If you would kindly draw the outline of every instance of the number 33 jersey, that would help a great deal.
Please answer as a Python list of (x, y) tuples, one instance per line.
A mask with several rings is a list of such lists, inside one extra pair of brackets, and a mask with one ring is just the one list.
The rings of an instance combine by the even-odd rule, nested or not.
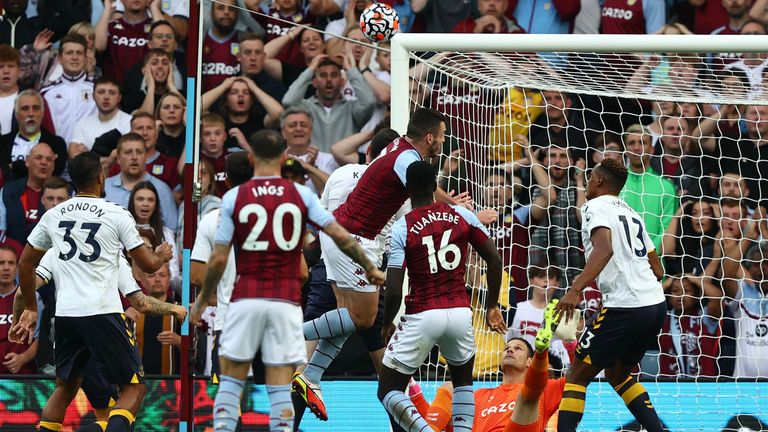
[(604, 195), (586, 202), (582, 208), (582, 237), (587, 259), (589, 259), (594, 247), (591, 241), (591, 236), (594, 230), (601, 227), (609, 228), (611, 234), (613, 255), (597, 279), (598, 287), (602, 294), (603, 307), (632, 308), (654, 305), (665, 301), (662, 286), (656, 279), (650, 266), (647, 255), (654, 250), (654, 246), (648, 235), (642, 218), (620, 198), (610, 195)]
[(334, 222), (333, 216), (322, 207), (317, 196), (308, 188), (279, 177), (255, 177), (249, 181), (228, 191), (223, 197), (218, 229), (215, 238), (215, 243), (225, 245), (234, 244), (235, 249), (237, 277), (230, 302), (245, 298), (273, 299), (301, 304), (300, 263), (306, 223), (310, 222), (322, 229)]
[(89, 196), (77, 196), (58, 205), (46, 212), (28, 237), (27, 242), (37, 250), (53, 250), (56, 260), (56, 317), (79, 317), (123, 312), (118, 287), (120, 254), (124, 246), (129, 251), (145, 244), (138, 234), (135, 220), (126, 209), (103, 199)]
[(414, 209), (395, 223), (390, 234), (390, 251), (388, 267), (402, 268), (406, 266), (408, 270), (409, 290), (405, 300), (406, 314), (412, 314), (433, 309), (441, 309), (470, 306), (469, 298), (466, 291), (464, 278), (469, 244), (477, 248), (489, 239), (487, 231), (474, 213), (462, 207), (437, 202), (432, 204)]

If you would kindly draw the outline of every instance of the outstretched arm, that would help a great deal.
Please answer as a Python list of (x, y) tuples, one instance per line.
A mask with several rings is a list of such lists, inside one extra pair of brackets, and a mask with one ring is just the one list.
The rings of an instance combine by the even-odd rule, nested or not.
[(591, 238), (593, 250), (585, 265), (584, 270), (574, 280), (572, 286), (563, 297), (556, 307), (556, 314), (569, 320), (571, 319), (580, 299), (581, 292), (596, 279), (613, 256), (611, 230), (603, 226), (592, 229)]
[(167, 315), (173, 315), (179, 322), (183, 322), (186, 317), (187, 313), (183, 306), (161, 301), (146, 295), (141, 291), (135, 291), (127, 296), (131, 306), (139, 312), (151, 315), (158, 315), (162, 316)]

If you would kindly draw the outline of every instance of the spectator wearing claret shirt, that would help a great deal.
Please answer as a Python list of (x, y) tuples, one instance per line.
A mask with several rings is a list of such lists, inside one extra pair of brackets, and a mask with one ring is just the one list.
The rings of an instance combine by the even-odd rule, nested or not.
[(580, 10), (580, 2), (573, 0), (554, 0), (548, 1), (526, 0), (510, 0), (506, 15), (508, 18), (516, 20), (517, 24), (527, 33), (542, 34), (566, 34), (571, 32), (573, 25), (573, 21)]
[(682, 5), (681, 15), (692, 17), (693, 21), (692, 29), (695, 34), (710, 34), (714, 30), (727, 24), (729, 19), (727, 12), (723, 4), (723, 0), (687, 0), (688, 5)]
[[(14, 343), (8, 341), (8, 334), (11, 327), (11, 319), (15, 294), (18, 288), (15, 282), (18, 265), (18, 256), (15, 250), (9, 246), (1, 245), (0, 250), (0, 315), (7, 319), (0, 320), (0, 375), (19, 374), (33, 374), (37, 372), (34, 360), (38, 350), (37, 333), (31, 345)], [(38, 300), (38, 310), (42, 310), (42, 306)]]
[(657, 32), (664, 25), (666, 20), (665, 13), (665, 4), (664, 0), (641, 0), (632, 2), (625, 0), (606, 0), (602, 6), (601, 19), (601, 34), (652, 34)]
[(112, 0), (105, 0), (103, 13), (96, 25), (96, 32), (95, 47), (98, 52), (106, 52), (106, 57), (104, 65), (104, 75), (113, 77), (119, 82), (123, 82), (129, 68), (140, 62), (148, 49), (149, 35), (149, 28), (152, 22), (161, 20), (163, 15), (151, 18), (149, 12), (150, 0), (125, 0), (123, 4), (125, 9), (122, 16), (113, 20), (114, 4)]
[[(265, 28), (265, 44), (287, 33), (298, 25), (312, 26), (317, 21), (317, 17), (312, 14), (308, 8), (303, 7), (301, 0), (286, 0), (274, 1), (268, 8), (260, 5), (265, 2), (258, 0), (245, 0), (246, 7), (250, 10), (263, 12), (260, 14), (252, 14), (253, 19)], [(299, 66), (304, 65), (304, 59), (300, 52), (298, 43), (294, 42), (284, 46), (276, 56), (277, 60)], [(325, 31), (334, 32), (329, 24)]]
[(515, 22), (514, 18), (510, 19), (505, 16), (508, 4), (507, 0), (478, 0), (477, 5), (479, 12), (479, 17), (475, 18), (471, 16), (460, 22), (453, 28), (452, 33), (493, 33), (497, 34), (504, 33), (522, 33), (525, 31)]
[[(717, 361), (720, 333), (719, 329), (704, 324), (704, 320), (712, 321), (712, 317), (722, 315), (720, 302), (713, 298), (719, 290), (715, 290), (711, 293), (703, 293), (701, 278), (686, 274), (668, 278), (663, 285), (667, 298), (668, 310), (659, 339), (659, 375), (666, 377), (715, 377), (719, 375)], [(703, 294), (710, 298), (705, 311), (702, 308)]]
[(240, 64), (237, 57), (239, 50), (239, 37), (235, 28), (238, 22), (238, 12), (233, 6), (237, 4), (235, 0), (222, 0), (212, 5), (211, 10), (212, 28), (208, 30), (203, 41), (202, 66), (202, 91), (206, 92), (219, 85), (229, 76), (240, 75)]

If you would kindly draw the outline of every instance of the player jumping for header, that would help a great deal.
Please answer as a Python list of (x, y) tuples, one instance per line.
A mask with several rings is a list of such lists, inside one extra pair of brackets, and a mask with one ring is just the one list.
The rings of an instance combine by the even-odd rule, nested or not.
[(583, 415), (587, 385), (603, 368), (607, 379), (641, 425), (649, 432), (662, 432), (662, 425), (644, 387), (631, 376), (630, 372), (641, 359), (650, 345), (655, 343), (664, 321), (666, 312), (665, 296), (660, 281), (663, 275), (663, 269), (640, 216), (617, 196), (627, 180), (627, 171), (622, 162), (606, 159), (595, 167), (587, 183), (586, 192), (587, 201), (582, 208), (582, 237), (587, 259), (583, 272), (575, 278), (572, 286), (557, 305), (557, 314), (569, 319), (580, 300), (580, 294), (595, 278), (602, 295), (603, 307), (598, 316), (582, 335), (576, 351), (575, 359), (568, 374), (558, 420), (558, 432), (575, 431)]

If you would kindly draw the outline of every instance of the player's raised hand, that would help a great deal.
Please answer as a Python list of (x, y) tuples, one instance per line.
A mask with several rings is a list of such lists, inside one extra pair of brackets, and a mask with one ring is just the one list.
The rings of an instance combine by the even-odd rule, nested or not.
[(455, 196), (455, 191), (451, 190), (447, 195), (454, 200), (454, 204), (464, 207), (471, 211), (474, 211), (473, 202), (471, 197), (468, 192), (463, 192)]
[(495, 306), (487, 310), (486, 321), (491, 330), (495, 332), (500, 334), (505, 335), (507, 331), (507, 326), (502, 314), (500, 310), (497, 306)]
[(386, 277), (384, 272), (383, 272), (377, 268), (373, 268), (373, 269), (366, 271), (366, 277), (369, 282), (373, 285), (383, 285)]
[(161, 256), (166, 263), (171, 260), (173, 256), (173, 251), (171, 246), (168, 242), (164, 242), (158, 246), (155, 250), (155, 254)]
[(37, 311), (33, 311), (28, 309), (25, 309), (16, 325), (10, 329), (9, 335), (9, 339), (16, 343), (23, 344), (31, 344), (34, 339), (34, 335), (37, 322)]
[(565, 295), (559, 301), (555, 308), (555, 322), (560, 322), (564, 318), (566, 322), (570, 321), (573, 317), (574, 311), (577, 307), (579, 303), (579, 291), (570, 288)]
[(498, 221), (499, 215), (498, 211), (494, 209), (484, 209), (477, 212), (477, 216), (480, 221), (483, 225), (489, 225), (494, 223)]

